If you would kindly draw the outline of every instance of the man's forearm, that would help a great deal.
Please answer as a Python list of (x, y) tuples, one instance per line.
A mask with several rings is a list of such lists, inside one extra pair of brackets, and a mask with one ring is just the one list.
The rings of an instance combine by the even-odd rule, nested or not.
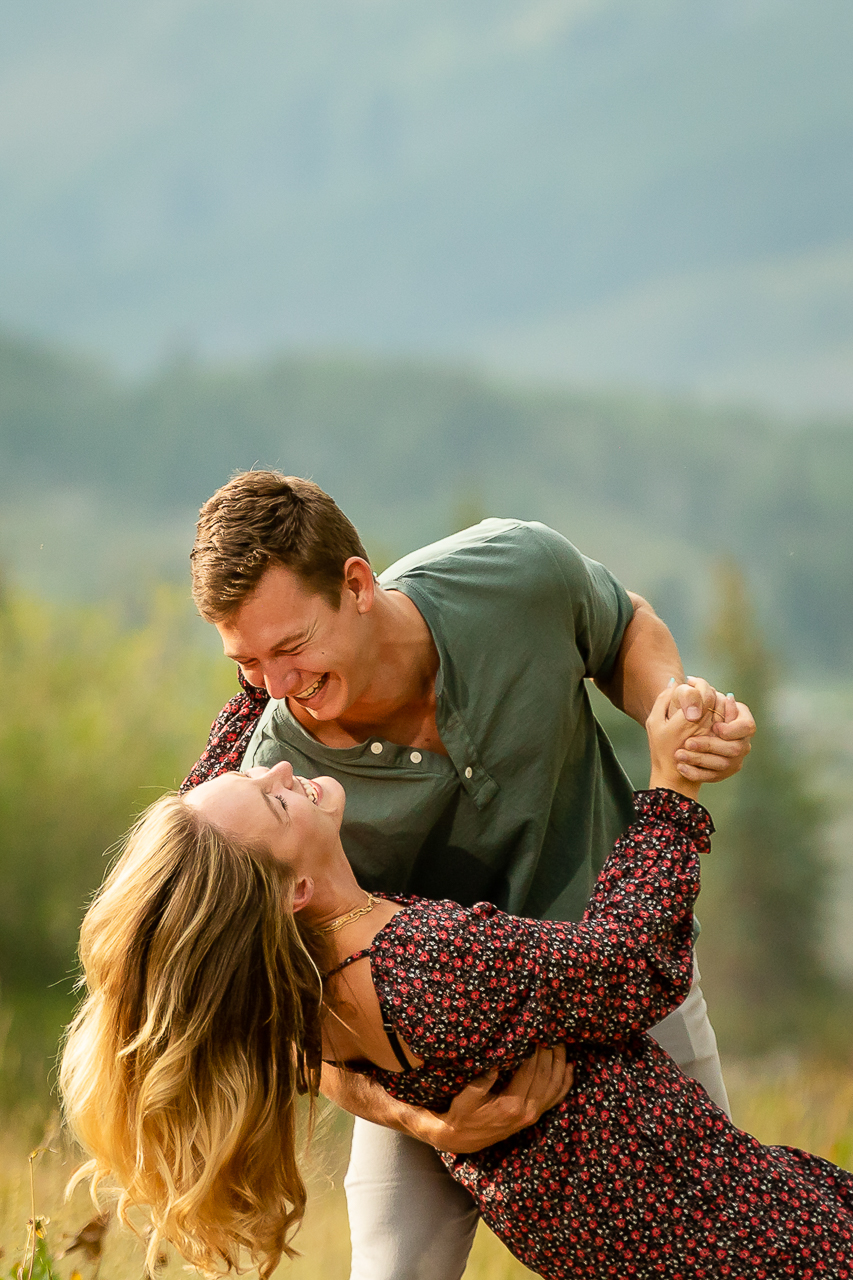
[(496, 1068), (470, 1082), (453, 1100), (447, 1113), (442, 1115), (397, 1101), (374, 1082), (355, 1074), (323, 1065), (322, 1091), (325, 1096), (356, 1116), (409, 1135), (439, 1150), (463, 1154), (477, 1151), (507, 1138), (538, 1120), (542, 1114), (564, 1098), (573, 1083), (573, 1065), (567, 1062), (565, 1045), (549, 1048), (540, 1045), (519, 1067), (510, 1080), (498, 1094), (492, 1092), (498, 1073)]
[(380, 1125), (428, 1141), (429, 1120), (434, 1118), (430, 1112), (401, 1102), (393, 1098), (379, 1085), (363, 1076), (323, 1065), (321, 1087), (323, 1095), (351, 1114)]
[(641, 724), (645, 723), (657, 696), (674, 676), (677, 685), (684, 681), (683, 668), (676, 644), (667, 626), (642, 597), (629, 593), (634, 609), (633, 617), (626, 628), (614, 668), (606, 681), (597, 679), (595, 683), (614, 705)]

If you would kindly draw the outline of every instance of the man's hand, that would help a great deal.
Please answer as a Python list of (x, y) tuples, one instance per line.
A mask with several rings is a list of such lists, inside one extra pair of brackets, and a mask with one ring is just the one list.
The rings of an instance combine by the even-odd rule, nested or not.
[(573, 1065), (567, 1064), (565, 1046), (559, 1046), (553, 1050), (540, 1047), (518, 1070), (500, 1093), (491, 1093), (498, 1072), (491, 1071), (475, 1080), (455, 1098), (449, 1111), (442, 1115), (403, 1103), (393, 1098), (374, 1081), (324, 1064), (322, 1082), (323, 1094), (352, 1114), (412, 1136), (438, 1149), (467, 1154), (505, 1139), (538, 1120), (541, 1115), (565, 1097), (573, 1084)]
[(737, 702), (732, 694), (723, 697), (703, 679), (688, 677), (687, 682), (673, 687), (670, 700), (669, 715), (681, 708), (688, 721), (699, 721), (710, 711), (714, 726), (709, 733), (700, 733), (688, 739), (675, 756), (678, 772), (689, 781), (703, 783), (720, 781), (730, 777), (740, 770), (751, 747), (750, 739), (755, 732), (755, 723), (747, 705)]
[(440, 1150), (463, 1154), (474, 1152), (504, 1140), (537, 1121), (543, 1113), (564, 1099), (571, 1088), (574, 1076), (573, 1064), (567, 1063), (565, 1045), (551, 1049), (540, 1047), (516, 1072), (502, 1091), (496, 1094), (491, 1091), (499, 1073), (495, 1069), (472, 1082), (455, 1098), (448, 1112), (441, 1115), (426, 1111), (420, 1112), (423, 1121), (418, 1131), (410, 1130), (415, 1136)]

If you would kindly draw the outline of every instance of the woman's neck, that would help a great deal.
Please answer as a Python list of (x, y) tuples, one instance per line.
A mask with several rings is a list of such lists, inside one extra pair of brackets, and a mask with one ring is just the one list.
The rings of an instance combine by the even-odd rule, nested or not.
[(293, 868), (297, 877), (297, 892), (300, 886), (308, 886), (309, 892), (307, 900), (299, 909), (301, 917), (306, 924), (317, 930), (331, 930), (335, 922), (367, 905), (368, 895), (359, 885), (338, 837), (332, 845), (327, 846), (319, 853), (315, 852), (310, 866)]

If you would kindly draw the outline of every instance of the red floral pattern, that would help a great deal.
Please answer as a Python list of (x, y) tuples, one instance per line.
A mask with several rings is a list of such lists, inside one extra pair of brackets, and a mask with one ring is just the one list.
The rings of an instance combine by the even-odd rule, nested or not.
[(698, 852), (707, 849), (712, 826), (706, 811), (672, 792), (654, 791), (636, 796), (637, 820), (617, 844), (599, 878), (589, 907), (580, 925), (514, 919), (483, 903), (467, 910), (450, 903), (413, 900), (378, 933), (370, 950), (372, 973), (384, 1015), (425, 1065), (403, 1072), (367, 1069), (393, 1096), (440, 1111), (476, 1075), (499, 1064), (504, 1079), (538, 1044), (567, 1043), (576, 1066), (574, 1087), (566, 1100), (521, 1134), (472, 1156), (443, 1155), (448, 1170), (474, 1195), (485, 1221), (527, 1267), (550, 1278), (581, 1277), (593, 1280), (775, 1280), (779, 1278), (853, 1280), (853, 1176), (812, 1155), (789, 1148), (764, 1146), (739, 1130), (644, 1032), (680, 1002), (690, 988), (692, 907), (698, 888)]

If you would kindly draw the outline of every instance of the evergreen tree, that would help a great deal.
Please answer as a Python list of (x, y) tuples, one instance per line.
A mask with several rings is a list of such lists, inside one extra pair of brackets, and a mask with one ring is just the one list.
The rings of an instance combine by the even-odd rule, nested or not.
[(782, 728), (775, 715), (778, 668), (758, 629), (743, 575), (733, 564), (719, 567), (717, 620), (711, 637), (713, 656), (739, 700), (748, 703), (759, 726), (754, 748), (740, 776), (718, 788), (706, 788), (701, 798), (713, 804), (718, 830), (710, 860), (705, 865), (703, 896), (697, 909), (705, 927), (699, 948), (713, 1019), (724, 1048), (740, 1053), (796, 1045), (826, 1050), (839, 1035), (842, 995), (821, 957), (822, 907), (828, 891), (828, 869), (824, 853), (826, 804), (817, 797), (813, 764), (793, 735)]

